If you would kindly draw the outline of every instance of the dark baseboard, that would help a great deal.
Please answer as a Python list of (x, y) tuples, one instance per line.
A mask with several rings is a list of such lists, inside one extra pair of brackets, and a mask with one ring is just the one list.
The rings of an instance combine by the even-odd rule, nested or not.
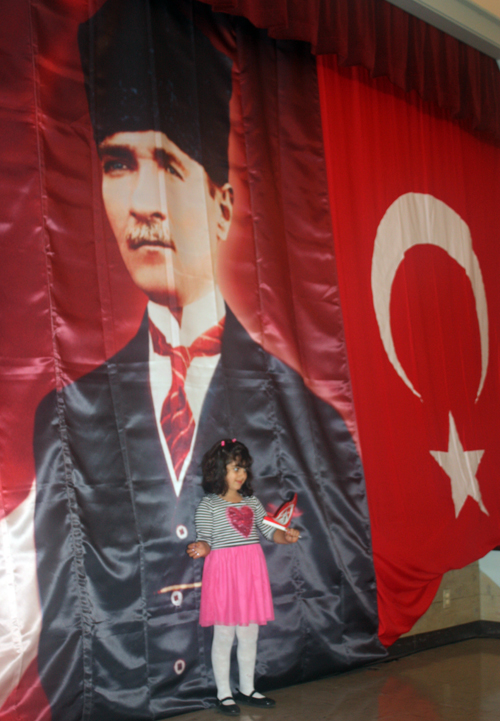
[(385, 660), (387, 661), (399, 658), (425, 650), (470, 639), (479, 638), (500, 638), (500, 622), (486, 621), (476, 621), (460, 625), (398, 639), (392, 646), (388, 648), (388, 655)]

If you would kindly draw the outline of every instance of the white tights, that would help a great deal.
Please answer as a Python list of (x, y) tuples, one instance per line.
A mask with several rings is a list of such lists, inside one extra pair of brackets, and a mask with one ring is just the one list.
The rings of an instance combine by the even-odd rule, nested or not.
[[(231, 650), (236, 632), (238, 644), (237, 649), (237, 655), (239, 671), (239, 689), (242, 694), (249, 695), (254, 691), (254, 675), (258, 634), (259, 628), (257, 624), (250, 624), (246, 626), (231, 626), (215, 625), (212, 649), (212, 664), (217, 690), (217, 695), (219, 700), (232, 696), (230, 685), (230, 662)], [(262, 698), (256, 691), (255, 696)]]

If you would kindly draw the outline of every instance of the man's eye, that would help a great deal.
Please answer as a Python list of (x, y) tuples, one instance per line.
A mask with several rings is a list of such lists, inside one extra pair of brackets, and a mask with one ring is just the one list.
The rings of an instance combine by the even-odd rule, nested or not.
[(106, 174), (110, 174), (116, 172), (122, 172), (130, 169), (129, 164), (124, 161), (115, 159), (111, 159), (103, 162), (103, 172)]
[(166, 172), (179, 179), (183, 180), (183, 176), (181, 174), (174, 165), (173, 165), (169, 163), (169, 164), (166, 165)]

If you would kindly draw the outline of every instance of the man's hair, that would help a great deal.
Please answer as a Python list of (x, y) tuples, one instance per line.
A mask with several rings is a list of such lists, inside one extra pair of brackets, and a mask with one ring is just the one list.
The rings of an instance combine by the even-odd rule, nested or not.
[(210, 450), (206, 452), (202, 460), (202, 472), (203, 474), (202, 485), (203, 490), (207, 493), (214, 493), (218, 495), (223, 495), (227, 492), (228, 488), (226, 480), (227, 470), (227, 465), (233, 461), (245, 468), (247, 475), (246, 482), (241, 486), (240, 493), (247, 498), (253, 495), (253, 490), (251, 484), (253, 477), (251, 467), (253, 461), (247, 447), (241, 442), (235, 439), (222, 439), (212, 446)]
[[(165, 133), (182, 151), (201, 164), (216, 186), (222, 186), (228, 179), (229, 102), (232, 88), (230, 58), (215, 47), (193, 20), (193, 3), (189, 0), (107, 0), (97, 13), (80, 25), (78, 39), (82, 66), (95, 139), (98, 145), (108, 136), (116, 133), (153, 130)], [(212, 13), (209, 7), (196, 8), (196, 14)]]

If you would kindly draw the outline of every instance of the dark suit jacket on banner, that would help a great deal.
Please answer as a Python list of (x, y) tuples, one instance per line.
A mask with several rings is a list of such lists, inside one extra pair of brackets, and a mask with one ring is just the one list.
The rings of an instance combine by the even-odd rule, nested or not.
[(135, 338), (112, 359), (72, 384), (47, 396), (38, 408), (34, 439), (38, 488), (35, 523), (43, 622), (39, 651), (39, 673), (53, 710), (53, 721), (156, 719), (199, 708), (215, 694), (210, 662), (211, 631), (198, 626), (199, 588), (182, 590), (182, 603), (178, 595), (157, 592), (167, 586), (201, 582), (202, 563), (186, 556), (186, 544), (195, 538), (193, 515), (201, 497), (200, 458), (219, 437), (238, 437), (248, 445), (254, 458), (255, 492), (264, 505), (279, 504), (298, 491), (300, 542), (292, 546), (278, 546), (263, 540), (275, 603), (276, 621), (261, 629), (256, 667), (259, 688), (271, 688), (347, 669), (384, 654), (377, 640), (376, 592), (362, 467), (351, 437), (338, 413), (307, 390), (300, 376), (255, 343), (228, 310), (221, 356), (202, 408), (193, 455), (179, 498), (174, 494), (158, 435), (149, 383), (147, 315)]

